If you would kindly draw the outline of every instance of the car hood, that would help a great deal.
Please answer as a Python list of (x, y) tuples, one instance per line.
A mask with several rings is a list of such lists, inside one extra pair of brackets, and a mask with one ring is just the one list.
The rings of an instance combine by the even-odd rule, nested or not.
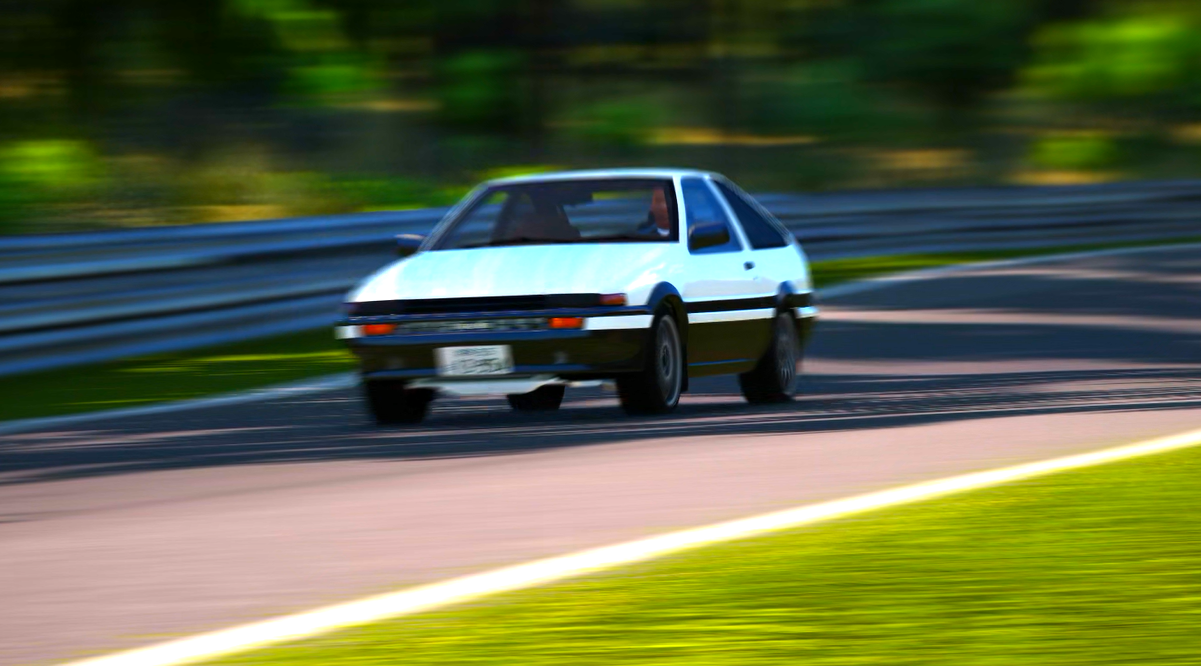
[(648, 291), (665, 277), (676, 243), (615, 243), (500, 247), (423, 252), (385, 267), (361, 283), (349, 296), (350, 301), (400, 300), (570, 293), (630, 293), (632, 303), (638, 302), (635, 292)]

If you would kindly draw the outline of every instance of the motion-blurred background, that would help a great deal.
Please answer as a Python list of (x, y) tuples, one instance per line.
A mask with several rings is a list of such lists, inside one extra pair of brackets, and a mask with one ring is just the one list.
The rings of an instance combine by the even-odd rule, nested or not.
[(444, 205), (482, 177), (514, 170), (665, 163), (722, 170), (755, 191), (1015, 183), (1043, 184), (1188, 177), (1201, 173), (1201, 4), (1187, 1), (1015, 0), (463, 0), (16, 0), (0, 6), (0, 232), (11, 233), (262, 218)]

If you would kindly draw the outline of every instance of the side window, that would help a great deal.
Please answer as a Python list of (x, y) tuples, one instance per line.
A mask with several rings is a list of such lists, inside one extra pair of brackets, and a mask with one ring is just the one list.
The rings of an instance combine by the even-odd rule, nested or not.
[(700, 178), (690, 177), (682, 180), (681, 185), (683, 199), (686, 211), (687, 227), (689, 231), (698, 225), (717, 223), (726, 227), (730, 240), (724, 244), (693, 251), (694, 254), (699, 254), (741, 251), (742, 248), (737, 236), (717, 198)]
[(728, 185), (720, 181), (714, 181), (737, 216), (748, 239), (753, 249), (763, 249), (783, 247), (789, 245), (790, 241), (779, 231), (775, 225)]

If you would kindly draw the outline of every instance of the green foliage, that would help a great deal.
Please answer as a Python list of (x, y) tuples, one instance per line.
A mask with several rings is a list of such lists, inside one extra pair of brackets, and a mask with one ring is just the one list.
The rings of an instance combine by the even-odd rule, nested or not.
[[(164, 3), (161, 23), (156, 26), (156, 34), (162, 48), (185, 74), (187, 83), (200, 86), (211, 93), (230, 91), (252, 91), (271, 94), (285, 77), (287, 64), (285, 55), (274, 27), (268, 17), (234, 3), (227, 6), (215, 0), (195, 0), (194, 2)], [(98, 30), (100, 26), (89, 26), (88, 30)], [(116, 43), (113, 48), (125, 48), (122, 44)]]
[[(1173, 15), (1135, 15), (1080, 23), (1052, 25), (1042, 29), (1035, 38), (1036, 58), (1025, 74), (1026, 84), (1032, 91), (1053, 98), (1080, 101), (1124, 100), (1170, 96), (1180, 97), (1196, 89), (1197, 78), (1201, 73), (1201, 41), (1198, 37), (1198, 26), (1184, 17)], [(1201, 99), (1195, 98), (1188, 101), (1196, 104)]]
[(22, 230), (25, 222), (23, 216), (26, 212), (28, 203), (21, 186), (6, 174), (0, 173), (0, 233), (15, 233)]
[(61, 139), (19, 141), (0, 147), (0, 225), (12, 228), (27, 222), (29, 217), (42, 213), (46, 207), (93, 196), (104, 181), (105, 171), (103, 163), (90, 144), (84, 141)]
[(574, 119), (569, 124), (570, 133), (594, 148), (605, 149), (628, 150), (646, 143), (667, 115), (660, 100), (649, 97), (626, 97), (614, 99), (607, 99), (586, 105), (576, 111)]
[(438, 114), (441, 121), (449, 126), (470, 131), (497, 132), (513, 132), (521, 129), (527, 94), (522, 75), (525, 58), (521, 52), (513, 50), (479, 50), (465, 52), (448, 59), (438, 67), (439, 80), (438, 91), (440, 106)]
[(844, 60), (800, 64), (784, 69), (748, 68), (739, 87), (739, 123), (751, 131), (772, 134), (803, 134), (834, 141), (857, 141), (903, 130), (917, 119), (889, 103), (884, 94), (870, 89), (863, 83), (859, 70), (853, 62)]
[[(0, 8), (8, 38), (0, 40), (0, 152), (32, 151), (18, 160), (32, 169), (0, 166), (0, 224), (68, 217), (82, 225), (164, 223), (247, 213), (222, 206), (257, 206), (264, 215), (402, 206), (446, 199), (441, 186), (457, 185), (497, 164), (553, 162), (568, 167), (615, 163), (675, 163), (731, 171), (748, 181), (789, 188), (914, 184), (914, 169), (878, 169), (890, 148), (953, 150), (971, 158), (965, 169), (922, 170), (924, 182), (1001, 182), (1030, 164), (1055, 169), (1099, 169), (1119, 162), (1132, 177), (1178, 178), (1201, 175), (1201, 165), (1186, 152), (1201, 101), (1201, 12), (1184, 0), (785, 0), (758, 2), (614, 0), (193, 0), (178, 2), (48, 0)], [(1121, 152), (1094, 139), (1047, 137), (1027, 152), (1005, 137), (1057, 128), (1107, 131), (1141, 131), (1143, 146), (1124, 139)], [(213, 157), (251, 145), (263, 153), (257, 163), (213, 163)], [(167, 165), (161, 173), (123, 169), (121, 162)], [(93, 142), (55, 145), (42, 137), (95, 138)], [(799, 135), (820, 140), (815, 147), (802, 147)]]
[(6, 398), (0, 409), (0, 420), (40, 417), (126, 407), (155, 402), (186, 399), (288, 382), (353, 369), (353, 357), (332, 335), (327, 328), (206, 348), (135, 358), (109, 363), (0, 378), (0, 390)]
[(289, 71), (288, 92), (304, 99), (319, 103), (339, 100), (360, 95), (378, 88), (380, 79), (379, 68), (368, 58), (357, 54), (343, 53), (334, 53), (314, 57), (310, 64), (293, 66)]
[(853, 48), (860, 54), (869, 80), (902, 85), (919, 92), (945, 108), (963, 108), (977, 103), (983, 95), (1007, 86), (1024, 61), (1028, 32), (1034, 21), (1028, 0), (882, 0), (865, 13)]
[(401, 177), (384, 178), (366, 176), (362, 177), (343, 177), (331, 179), (323, 186), (329, 197), (340, 202), (343, 209), (357, 211), (393, 210), (430, 207), (447, 206), (456, 202), (464, 192), (460, 189), (441, 187), (433, 182)]
[(32, 140), (16, 142), (0, 149), (0, 169), (6, 177), (34, 189), (49, 192), (84, 188), (94, 185), (102, 174), (103, 170), (100, 160), (90, 145), (84, 141), (53, 139), (49, 140)]
[(287, 67), (286, 91), (290, 94), (315, 103), (337, 101), (346, 97), (378, 88), (379, 67), (370, 54), (354, 49), (345, 35), (339, 14), (331, 10), (313, 8), (308, 0), (238, 0), (235, 4), (243, 14), (258, 17), (270, 23)]
[(1030, 152), (1030, 161), (1037, 166), (1052, 169), (1079, 170), (1096, 170), (1114, 166), (1119, 161), (1121, 154), (1116, 142), (1111, 138), (1104, 135), (1095, 134), (1056, 134), (1042, 138), (1035, 142)]
[(462, 189), (451, 188), (429, 181), (410, 178), (355, 175), (332, 176), (318, 172), (274, 171), (254, 161), (221, 160), (193, 173), (186, 199), (199, 204), (212, 204), (230, 206), (268, 206), (279, 210), (279, 215), (313, 215), (364, 211), (405, 209), (450, 205), (462, 195)]

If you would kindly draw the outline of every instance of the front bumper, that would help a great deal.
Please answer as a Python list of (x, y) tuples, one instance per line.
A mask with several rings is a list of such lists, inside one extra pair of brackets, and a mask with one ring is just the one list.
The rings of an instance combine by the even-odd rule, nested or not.
[[(336, 325), (336, 334), (358, 358), (363, 379), (397, 379), (411, 382), (414, 386), (495, 382), (557, 383), (610, 379), (625, 373), (637, 372), (645, 368), (645, 350), (653, 314), (644, 307), (570, 308), (537, 311), (445, 312), (425, 314), (372, 314), (368, 316), (348, 316)], [(439, 376), (434, 351), (444, 347), (508, 345), (515, 369), (509, 374), (460, 377)], [(802, 346), (808, 341), (818, 311), (807, 299), (802, 303), (791, 304)], [(507, 324), (526, 326), (531, 321), (545, 322), (554, 317), (582, 317), (584, 324), (581, 329), (504, 329)], [(367, 336), (366, 327), (372, 324), (395, 324), (398, 332)]]
[(565, 381), (610, 378), (619, 374), (637, 371), (643, 367), (643, 351), (647, 333), (645, 328), (630, 329), (494, 331), (418, 334), (396, 334), (345, 338), (348, 347), (359, 359), (362, 376), (366, 379), (398, 379), (417, 380), (437, 377), (435, 349), (445, 347), (488, 345), (509, 345), (515, 369), (511, 374), (492, 376), (476, 376), (462, 379), (519, 379), (540, 376), (552, 376)]

